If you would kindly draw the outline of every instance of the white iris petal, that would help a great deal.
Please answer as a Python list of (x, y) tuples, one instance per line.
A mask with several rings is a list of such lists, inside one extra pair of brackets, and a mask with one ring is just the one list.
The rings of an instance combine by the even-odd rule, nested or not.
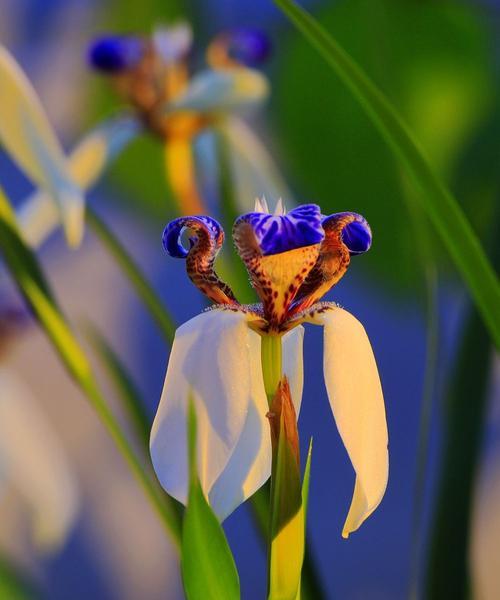
[(197, 412), (198, 434), (197, 441), (199, 477), (204, 492), (208, 495), (212, 487), (225, 468), (241, 435), (250, 409), (265, 406), (266, 398), (260, 366), (260, 338), (247, 325), (248, 315), (242, 312), (216, 309), (201, 314), (182, 325), (177, 331), (170, 356), (162, 395), (151, 433), (151, 454), (155, 470), (162, 485), (173, 496), (185, 504), (187, 495), (187, 464), (186, 409), (189, 396), (193, 398)]
[[(221, 520), (225, 519), (229, 514), (263, 485), (271, 475), (271, 448), (269, 423), (267, 418), (268, 404), (265, 397), (260, 394), (251, 400), (241, 435), (228, 463), (210, 491), (209, 500), (215, 512)], [(300, 326), (283, 336), (283, 372), (288, 378), (297, 415), (299, 414), (303, 385), (303, 367), (302, 350), (304, 329)], [(262, 378), (260, 351), (260, 336), (255, 334), (257, 339), (252, 340), (256, 343), (251, 364), (247, 367), (252, 371), (252, 377)]]
[(84, 201), (81, 192), (69, 175), (63, 151), (38, 98), (28, 79), (6, 49), (0, 45), (0, 112), (2, 116), (0, 120), (0, 139), (11, 156), (35, 183), (52, 194), (57, 202), (69, 245), (78, 245), (83, 235)]
[(301, 326), (297, 326), (282, 337), (283, 357), (283, 372), (287, 377), (289, 381), (291, 395), (297, 417), (299, 416), (302, 397), (304, 377), (303, 368), (303, 348), (304, 328)]
[(29, 390), (10, 372), (0, 368), (0, 463), (4, 484), (11, 486), (27, 505), (31, 513), (33, 538), (42, 551), (57, 548), (65, 539), (74, 522), (78, 507), (78, 499), (75, 479), (65, 458), (64, 451)]
[(320, 314), (316, 314), (313, 319), (314, 323), (324, 325), (324, 377), (333, 414), (340, 434), (356, 473), (356, 483), (350, 508), (342, 533), (344, 537), (355, 531), (378, 506), (385, 492), (388, 478), (388, 436), (383, 395), (376, 363), (368, 337), (361, 323), (348, 312), (337, 306)]
[(226, 71), (219, 71), (205, 70), (194, 76), (185, 92), (166, 106), (166, 114), (180, 110), (193, 110), (203, 112), (221, 112), (247, 108), (261, 102), (268, 96), (269, 86), (266, 78), (258, 72), (250, 69), (240, 68)]
[[(87, 190), (93, 186), (117, 154), (141, 132), (141, 125), (135, 117), (129, 116), (124, 116), (105, 122), (85, 136), (74, 149), (67, 159), (68, 170), (73, 179), (83, 190)], [(60, 222), (60, 214), (49, 193), (41, 190), (31, 195), (20, 208), (17, 215), (24, 240), (33, 247), (40, 247)]]

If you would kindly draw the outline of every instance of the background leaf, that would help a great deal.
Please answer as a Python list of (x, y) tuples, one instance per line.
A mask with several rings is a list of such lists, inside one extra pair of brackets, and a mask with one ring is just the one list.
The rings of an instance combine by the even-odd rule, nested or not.
[(377, 128), (405, 169), (419, 193), (419, 201), (447, 249), (475, 301), (496, 344), (500, 348), (500, 318), (498, 308), (500, 304), (500, 285), (493, 269), (477, 237), (456, 201), (433, 171), (410, 130), (388, 100), (351, 58), (315, 19), (291, 0), (274, 0), (277, 4), (323, 57), (348, 88)]
[[(350, 0), (335, 3), (318, 12), (318, 18), (383, 90), (404, 116), (427, 153), (437, 171), (455, 191), (477, 231), (482, 233), (495, 198), (490, 194), (482, 193), (471, 198), (467, 190), (479, 189), (465, 182), (480, 173), (481, 189), (497, 179), (500, 138), (497, 131), (486, 140), (478, 139), (495, 105), (494, 73), (489, 43), (492, 27), (471, 4), (384, 0), (374, 3), (369, 0)], [(352, 208), (365, 215), (374, 228), (374, 246), (359, 265), (370, 277), (392, 284), (391, 293), (414, 292), (421, 286), (416, 271), (415, 236), (407, 231), (410, 215), (401, 201), (407, 193), (400, 168), (389, 149), (380, 144), (380, 137), (362, 108), (355, 103), (350, 92), (340, 80), (330, 76), (328, 66), (315, 58), (314, 48), (300, 36), (289, 36), (279, 54), (274, 99), (275, 113), (284, 152), (297, 185), (307, 200), (316, 201), (331, 212)], [(433, 248), (435, 260), (443, 262), (439, 246)], [(316, 131), (324, 131), (325, 135), (317, 136)]]
[(15, 221), (15, 217), (7, 199), (0, 189), (0, 247), (6, 263), (24, 298), (54, 347), (66, 368), (88, 399), (128, 464), (130, 469), (158, 514), (164, 527), (175, 543), (179, 543), (180, 537), (178, 515), (164, 499), (157, 487), (152, 481), (134, 452), (113, 414), (106, 403), (97, 385), (90, 365), (85, 354), (57, 305), (34, 255), (21, 239)]

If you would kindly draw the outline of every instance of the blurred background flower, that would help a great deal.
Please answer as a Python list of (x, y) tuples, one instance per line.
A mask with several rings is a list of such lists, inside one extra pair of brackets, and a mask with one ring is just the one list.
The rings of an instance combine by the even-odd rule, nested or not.
[[(468, 299), (426, 221), (419, 215), (417, 228), (404, 200), (411, 192), (392, 155), (347, 91), (269, 2), (219, 0), (182, 2), (153, 0), (137, 3), (42, 0), (7, 0), (1, 10), (0, 41), (14, 53), (32, 80), (66, 149), (85, 131), (117, 108), (107, 83), (88, 73), (85, 60), (88, 42), (106, 32), (145, 33), (155, 24), (181, 18), (189, 20), (202, 49), (221, 30), (244, 27), (266, 29), (274, 50), (265, 71), (272, 84), (270, 104), (251, 125), (285, 175), (297, 199), (319, 203), (327, 213), (350, 209), (365, 215), (373, 228), (373, 248), (328, 297), (348, 307), (365, 324), (377, 357), (386, 399), (392, 461), (387, 497), (369, 521), (345, 543), (338, 534), (349, 492), (352, 468), (337, 436), (331, 435), (331, 416), (326, 402), (304, 402), (300, 422), (303, 445), (314, 434), (309, 518), (312, 547), (328, 597), (386, 599), (403, 597), (408, 591), (411, 569), (415, 468), (427, 338), (423, 254), (440, 272), (437, 298), (439, 347), (430, 430), (430, 454), (423, 498), (425, 532), (420, 562), (422, 590), (434, 569), (426, 566), (431, 561), (458, 581), (467, 575), (480, 598), (495, 600), (499, 593), (498, 481), (499, 451), (498, 413), (500, 402), (498, 365), (478, 324), (465, 345), (480, 361), (464, 355), (461, 392), (448, 384), (458, 378), (453, 370), (467, 325)], [(499, 183), (500, 128), (498, 28), (498, 2), (418, 0), (318, 0), (305, 3), (358, 61), (407, 119), (435, 166), (457, 196), (485, 245), (499, 219)], [(17, 343), (8, 363), (26, 382), (64, 444), (82, 490), (83, 512), (71, 537), (58, 555), (39, 562), (36, 578), (49, 598), (136, 598), (181, 597), (174, 554), (114, 448), (40, 334), (35, 329)], [(118, 271), (89, 233), (80, 252), (68, 254), (61, 235), (56, 236), (41, 255), (63, 304), (76, 324), (84, 317), (96, 321), (122, 355), (149, 403), (147, 408), (151, 421), (160, 393), (168, 349)], [(111, 168), (102, 188), (88, 197), (106, 217), (155, 285), (178, 322), (184, 322), (202, 308), (202, 301), (185, 279), (183, 265), (165, 259), (161, 247), (161, 231), (176, 209), (165, 179), (162, 146), (146, 135), (130, 145)], [(226, 520), (226, 529), (240, 572), (244, 597), (265, 597), (265, 555), (254, 532), (249, 509), (244, 505)], [(305, 374), (310, 398), (326, 397), (320, 366), (321, 333), (312, 327), (305, 341)], [(0, 177), (10, 196), (21, 201), (32, 189), (4, 154), (0, 156)], [(438, 529), (434, 516), (437, 497), (446, 497), (444, 513), (453, 525), (444, 530), (447, 552), (434, 539), (432, 553), (427, 550)], [(472, 561), (467, 569), (470, 537)]]

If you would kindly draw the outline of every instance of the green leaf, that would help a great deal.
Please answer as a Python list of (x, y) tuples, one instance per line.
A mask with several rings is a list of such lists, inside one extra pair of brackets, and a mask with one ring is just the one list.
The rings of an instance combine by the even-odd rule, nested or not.
[(188, 409), (188, 440), (189, 474), (190, 485), (182, 532), (181, 565), (185, 593), (188, 600), (234, 600), (240, 598), (240, 590), (239, 579), (233, 557), (221, 525), (206, 500), (198, 479), (196, 453), (196, 417), (194, 405), (191, 400)]
[[(350, 0), (346, 2), (325, 3), (316, 16), (323, 25), (382, 89), (405, 118), (439, 174), (456, 193), (474, 229), (481, 239), (497, 196), (487, 188), (498, 189), (497, 158), (500, 152), (500, 135), (488, 115), (494, 114), (496, 91), (490, 48), (491, 27), (477, 3), (401, 2), (397, 0)], [(315, 50), (301, 34), (285, 36), (277, 58), (276, 79), (273, 83), (273, 110), (284, 155), (295, 186), (303, 196), (318, 203), (326, 214), (348, 209), (361, 213), (368, 219), (374, 234), (373, 249), (352, 267), (395, 298), (402, 294), (423, 296), (422, 281), (414, 275), (418, 268), (416, 246), (426, 242), (407, 229), (414, 217), (407, 210), (411, 202), (415, 213), (419, 203), (407, 195), (415, 192), (389, 147), (381, 143), (380, 134), (340, 79), (333, 76), (327, 63), (318, 58)], [(442, 270), (455, 272), (453, 265), (425, 215), (419, 210), (430, 243), (429, 253)], [(478, 137), (483, 127), (489, 136)]]
[(147, 474), (98, 388), (92, 370), (85, 354), (57, 305), (34, 255), (22, 240), (16, 225), (14, 214), (6, 197), (0, 189), (0, 247), (7, 266), (25, 300), (31, 308), (40, 325), (45, 332), (66, 368), (88, 399), (125, 459), (130, 469), (158, 514), (162, 523), (174, 542), (179, 544), (180, 536), (178, 517), (164, 501), (163, 496)]
[(435, 174), (406, 124), (387, 99), (353, 60), (315, 19), (291, 0), (273, 0), (328, 63), (348, 88), (371, 119), (404, 167), (419, 192), (418, 198), (422, 207), (437, 231), (468, 288), (496, 345), (500, 349), (500, 283), (478, 239), (455, 199)]
[[(302, 497), (302, 506), (304, 525), (304, 536), (306, 536), (307, 526), (307, 515), (308, 501), (310, 477), (313, 438), (311, 436), (310, 440), (304, 473), (302, 484), (301, 499)], [(313, 597), (308, 590), (309, 581), (303, 581), (306, 579), (305, 575), (307, 548), (306, 548), (300, 581), (295, 600), (300, 600), (303, 598)]]
[(313, 439), (311, 436), (310, 440), (306, 462), (303, 479), (302, 486), (302, 501), (304, 512), (305, 518), (307, 517), (308, 501), (309, 492), (310, 476), (312, 453), (313, 443)]
[(0, 599), (5, 600), (34, 600), (41, 597), (34, 585), (30, 580), (26, 579), (24, 575), (7, 560), (2, 556), (0, 559)]

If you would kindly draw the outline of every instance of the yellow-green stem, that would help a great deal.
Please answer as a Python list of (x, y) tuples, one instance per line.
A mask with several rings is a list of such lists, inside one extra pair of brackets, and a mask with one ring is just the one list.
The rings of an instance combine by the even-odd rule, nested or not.
[[(281, 336), (273, 335), (263, 335), (261, 338), (261, 358), (264, 386), (266, 393), (269, 407), (271, 407), (273, 400), (282, 376), (282, 345)], [(269, 534), (268, 541), (268, 590), (270, 589), (271, 561), (272, 530), (274, 485), (276, 465), (276, 454), (273, 446), (272, 467), (270, 485), (270, 489), (269, 526), (268, 530)]]
[(269, 405), (271, 405), (272, 401), (282, 377), (282, 340), (281, 336), (275, 335), (263, 335), (261, 339), (261, 357), (264, 385)]

